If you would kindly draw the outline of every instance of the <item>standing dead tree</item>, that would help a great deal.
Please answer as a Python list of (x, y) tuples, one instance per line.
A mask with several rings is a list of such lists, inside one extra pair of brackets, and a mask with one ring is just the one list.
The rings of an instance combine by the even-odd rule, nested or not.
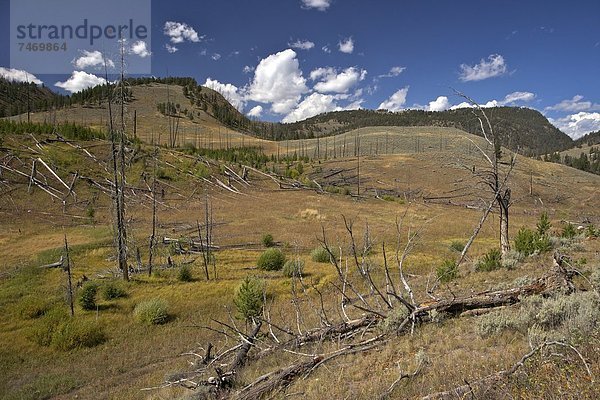
[(516, 162), (516, 155), (511, 153), (509, 161), (504, 161), (500, 138), (498, 132), (494, 128), (485, 110), (471, 98), (464, 94), (456, 91), (456, 94), (464, 98), (473, 106), (472, 112), (479, 122), (482, 135), (486, 143), (485, 149), (472, 140), (468, 138), (482, 156), (486, 164), (485, 168), (478, 168), (472, 167), (472, 171), (481, 185), (488, 189), (491, 195), (480, 221), (461, 253), (457, 265), (463, 262), (469, 249), (492, 210), (497, 207), (499, 211), (500, 233), (500, 246), (503, 259), (510, 250), (509, 233), (509, 209), (511, 205), (511, 190), (508, 185), (508, 181)]
[[(199, 248), (202, 258), (206, 280), (210, 280), (209, 269), (212, 264), (213, 269), (213, 276), (215, 280), (217, 279), (216, 262), (214, 255), (212, 254), (213, 242), (213, 226), (214, 224), (212, 210), (212, 206), (207, 195), (205, 202), (205, 209), (204, 228), (203, 230), (199, 222), (197, 222), (197, 228), (200, 247)], [(190, 246), (193, 247), (193, 242)]]
[(120, 43), (121, 71), (120, 80), (118, 84), (121, 120), (119, 132), (114, 127), (113, 114), (112, 109), (113, 95), (110, 81), (108, 79), (108, 71), (107, 60), (104, 59), (105, 74), (108, 88), (109, 135), (111, 143), (111, 151), (112, 173), (113, 199), (115, 210), (115, 239), (117, 246), (118, 265), (123, 275), (123, 280), (129, 280), (129, 272), (127, 262), (127, 239), (125, 219), (125, 188), (126, 184), (125, 179), (125, 125), (124, 121), (125, 105), (124, 59), (125, 51), (125, 42), (121, 38)]

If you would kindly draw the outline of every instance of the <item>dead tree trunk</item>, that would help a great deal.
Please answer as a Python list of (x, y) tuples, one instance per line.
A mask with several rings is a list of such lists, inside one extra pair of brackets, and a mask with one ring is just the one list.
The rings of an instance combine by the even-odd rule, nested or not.
[(65, 233), (64, 239), (65, 263), (63, 267), (67, 273), (67, 296), (70, 308), (70, 313), (72, 318), (74, 315), (74, 295), (72, 285), (71, 267), (70, 256), (67, 237)]

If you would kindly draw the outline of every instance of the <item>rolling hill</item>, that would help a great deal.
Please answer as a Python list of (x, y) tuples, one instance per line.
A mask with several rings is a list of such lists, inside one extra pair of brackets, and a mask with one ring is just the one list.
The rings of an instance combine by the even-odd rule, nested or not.
[[(250, 120), (236, 109), (219, 93), (209, 88), (201, 86), (192, 78), (137, 78), (127, 80), (131, 98), (127, 106), (128, 128), (132, 131), (135, 124), (142, 140), (149, 140), (152, 135), (166, 137), (169, 130), (169, 118), (174, 118), (180, 133), (179, 144), (192, 143), (202, 146), (208, 143), (226, 145), (238, 142), (264, 144), (263, 140), (278, 141), (333, 136), (360, 128), (376, 126), (420, 127), (429, 126), (453, 128), (480, 135), (479, 121), (469, 108), (439, 112), (429, 112), (421, 110), (407, 110), (393, 113), (383, 110), (355, 110), (324, 113), (299, 122), (283, 124)], [(573, 140), (555, 127), (539, 112), (528, 108), (506, 107), (496, 107), (485, 109), (504, 146), (527, 155), (540, 155), (573, 148)], [(41, 105), (35, 109), (42, 110), (49, 105), (43, 102), (44, 96), (52, 98), (59, 109), (52, 114), (57, 120), (73, 122), (100, 128), (106, 125), (106, 87), (96, 87), (72, 96), (59, 96), (44, 88), (36, 88), (36, 98), (41, 98)], [(27, 85), (11, 86), (11, 92), (1, 96), (0, 104), (12, 104), (15, 97), (23, 98)], [(34, 121), (50, 121), (50, 111), (40, 111), (35, 114)], [(9, 111), (23, 111), (23, 105), (19, 106)], [(137, 122), (132, 120), (137, 113)], [(12, 119), (23, 119), (22, 115)]]

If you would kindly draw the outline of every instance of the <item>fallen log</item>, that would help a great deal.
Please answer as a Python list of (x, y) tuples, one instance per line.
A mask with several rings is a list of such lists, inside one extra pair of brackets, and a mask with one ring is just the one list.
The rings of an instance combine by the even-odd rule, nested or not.
[(37, 268), (49, 268), (47, 269), (63, 267), (64, 261), (63, 256), (61, 256), (58, 262), (53, 263), (40, 266)]

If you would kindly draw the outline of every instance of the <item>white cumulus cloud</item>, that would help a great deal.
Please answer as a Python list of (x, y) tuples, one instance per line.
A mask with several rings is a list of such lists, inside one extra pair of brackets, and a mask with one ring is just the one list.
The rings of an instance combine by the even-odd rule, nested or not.
[(405, 103), (409, 88), (409, 86), (405, 87), (397, 91), (389, 98), (380, 104), (378, 108), (381, 109), (385, 109), (393, 112), (402, 110)]
[(254, 107), (247, 113), (248, 118), (249, 117), (251, 117), (258, 118), (262, 116), (263, 108), (261, 105), (258, 105)]
[(450, 103), (448, 97), (444, 96), (440, 96), (435, 100), (431, 101), (427, 107), (425, 108), (429, 111), (444, 111), (450, 108)]
[(394, 66), (396, 67), (392, 67), (388, 73), (386, 74), (379, 75), (378, 78), (388, 78), (395, 77), (401, 74), (406, 68), (407, 67)]
[(270, 103), (272, 112), (279, 114), (288, 114), (300, 101), (302, 94), (308, 92), (306, 81), (300, 70), (296, 52), (291, 49), (285, 50), (271, 55), (261, 60), (256, 68), (253, 80), (248, 90), (248, 99), (263, 103)]
[[(91, 51), (83, 50), (81, 56), (73, 60), (72, 64), (78, 69), (82, 70), (90, 67), (99, 69), (104, 68), (105, 60), (103, 54), (99, 51)], [(106, 66), (109, 68), (114, 68), (115, 66), (114, 62), (107, 58), (106, 61)]]
[(320, 11), (325, 11), (330, 7), (332, 0), (302, 0), (303, 9), (304, 8), (308, 8), (306, 9), (314, 8)]
[(564, 100), (559, 103), (552, 106), (546, 107), (545, 110), (550, 111), (580, 112), (583, 111), (600, 111), (600, 104), (594, 103), (590, 101), (583, 101), (584, 96), (580, 95), (575, 95), (572, 99), (568, 99)]
[(130, 49), (131, 53), (137, 55), (142, 58), (145, 58), (151, 55), (151, 52), (148, 50), (146, 42), (142, 40), (141, 40), (134, 42)]
[(349, 54), (353, 53), (354, 49), (354, 42), (352, 38), (353, 37), (350, 37), (343, 40), (338, 43), (338, 48), (340, 52), (344, 53)]
[(38, 85), (44, 83), (34, 75), (24, 70), (0, 67), (0, 77), (10, 81), (17, 82), (25, 82), (34, 83)]
[(332, 95), (327, 95), (319, 93), (313, 93), (308, 96), (290, 113), (283, 118), (282, 122), (289, 123), (299, 121), (326, 112), (340, 109), (335, 102), (335, 97)]
[(307, 40), (301, 40), (299, 39), (287, 45), (291, 46), (290, 47), (302, 50), (308, 50), (312, 49), (315, 45), (315, 43), (311, 41)]
[(229, 102), (237, 109), (241, 112), (245, 106), (245, 102), (243, 90), (241, 90), (236, 86), (232, 84), (227, 83), (227, 84), (222, 83), (217, 80), (214, 80), (209, 77), (204, 84), (204, 86), (216, 91), (222, 95)]
[(575, 140), (590, 132), (596, 131), (600, 130), (600, 113), (596, 112), (591, 113), (587, 112), (579, 112), (559, 119), (548, 119), (552, 124)]
[(87, 73), (83, 71), (73, 71), (71, 77), (67, 80), (63, 82), (56, 82), (54, 85), (72, 93), (76, 93), (84, 89), (107, 83), (105, 79), (92, 74)]
[(175, 46), (173, 46), (167, 43), (166, 45), (165, 43), (165, 47), (168, 52), (172, 54), (178, 51), (179, 49)]
[[(513, 106), (520, 102), (531, 102), (536, 98), (536, 94), (529, 92), (518, 91), (507, 94), (502, 100), (495, 100), (497, 99), (490, 100), (485, 103), (478, 104), (483, 108), (497, 107), (504, 106)], [(453, 110), (463, 108), (472, 108), (475, 106), (468, 102), (462, 102), (449, 108)]]
[(367, 70), (360, 70), (354, 67), (350, 67), (338, 73), (338, 71), (334, 68), (329, 67), (327, 68), (319, 68), (311, 72), (310, 75), (311, 80), (319, 80), (314, 87), (315, 90), (322, 93), (345, 93), (360, 81), (364, 80), (367, 74)]
[(507, 65), (503, 57), (498, 54), (492, 54), (487, 59), (481, 59), (479, 63), (472, 66), (465, 64), (460, 65), (461, 72), (459, 78), (462, 81), (478, 81), (503, 75), (507, 72)]
[(199, 42), (203, 37), (199, 36), (195, 29), (185, 23), (170, 21), (166, 21), (163, 30), (164, 34), (170, 38), (170, 40), (173, 44), (182, 43), (186, 40), (192, 42)]

